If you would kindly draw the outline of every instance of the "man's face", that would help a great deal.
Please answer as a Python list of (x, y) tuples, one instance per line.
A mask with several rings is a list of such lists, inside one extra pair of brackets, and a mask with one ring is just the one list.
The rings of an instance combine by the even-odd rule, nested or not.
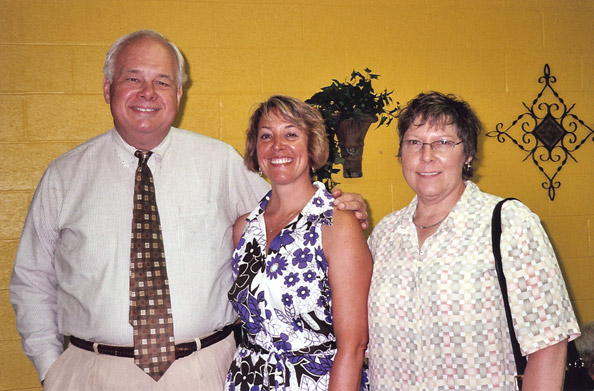
[(177, 61), (169, 49), (159, 41), (149, 38), (143, 38), (132, 42), (119, 52), (114, 61), (114, 71), (112, 83), (105, 78), (103, 83), (104, 95), (105, 100), (110, 106), (116, 130), (127, 143), (139, 149), (149, 150), (160, 144), (167, 134), (175, 118), (182, 94), (182, 87), (177, 87)]

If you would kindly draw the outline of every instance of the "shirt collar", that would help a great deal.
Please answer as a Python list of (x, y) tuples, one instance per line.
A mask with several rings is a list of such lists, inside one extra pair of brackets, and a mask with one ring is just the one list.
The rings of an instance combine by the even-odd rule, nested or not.
[[(471, 198), (475, 197), (478, 190), (478, 188), (473, 182), (466, 180), (465, 182), (465, 188), (462, 194), (448, 215), (440, 225), (437, 231), (444, 229), (452, 229), (456, 224), (456, 222), (460, 222), (468, 219), (468, 205)], [(414, 228), (413, 218), (417, 207), (418, 199), (416, 195), (415, 196), (405, 211), (402, 218), (406, 221), (408, 221), (411, 228)]]
[(465, 190), (456, 204), (453, 208), (449, 215), (447, 220), (451, 220), (449, 224), (453, 224), (456, 222), (462, 222), (468, 223), (469, 218), (474, 218), (471, 213), (472, 209), (470, 206), (472, 200), (477, 198), (479, 190), (477, 186), (472, 182), (468, 180), (465, 180)]
[[(138, 165), (138, 159), (134, 154), (137, 149), (125, 142), (114, 127), (110, 131), (117, 155), (122, 164), (127, 167)], [(149, 166), (153, 164), (160, 165), (172, 140), (173, 127), (172, 126), (169, 132), (160, 144), (151, 150), (153, 153), (149, 162)]]

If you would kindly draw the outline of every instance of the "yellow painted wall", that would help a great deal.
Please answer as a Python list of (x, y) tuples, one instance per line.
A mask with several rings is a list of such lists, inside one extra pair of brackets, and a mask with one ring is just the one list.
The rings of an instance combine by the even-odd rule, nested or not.
[[(51, 160), (81, 142), (110, 128), (111, 118), (101, 93), (102, 66), (106, 50), (117, 37), (140, 28), (158, 29), (178, 45), (188, 59), (191, 80), (179, 126), (221, 139), (243, 151), (243, 133), (252, 104), (278, 92), (306, 99), (334, 78), (343, 79), (354, 69), (369, 67), (381, 76), (375, 87), (395, 90), (394, 97), (404, 103), (424, 89), (457, 93), (471, 103), (490, 131), (500, 122), (509, 125), (524, 109), (522, 102), (530, 104), (542, 86), (537, 82), (547, 62), (558, 82), (553, 86), (581, 119), (594, 127), (594, 0), (227, 0), (212, 1), (86, 0), (0, 0), (0, 227), (0, 390), (40, 390), (32, 366), (21, 351), (8, 296), (9, 278), (19, 236), (30, 200), (42, 172)], [(510, 144), (482, 137), (477, 182), (483, 190), (503, 196), (516, 196), (539, 214), (555, 245), (581, 324), (594, 320), (594, 143), (591, 139), (575, 154), (578, 164), (570, 160), (558, 177), (562, 184), (553, 203), (539, 184), (545, 179), (531, 162), (521, 162), (525, 155)], [(373, 222), (408, 203), (413, 195), (401, 177), (399, 162), (395, 156), (396, 132), (395, 125), (368, 131), (361, 179), (336, 178), (345, 190), (361, 192), (367, 198)]]

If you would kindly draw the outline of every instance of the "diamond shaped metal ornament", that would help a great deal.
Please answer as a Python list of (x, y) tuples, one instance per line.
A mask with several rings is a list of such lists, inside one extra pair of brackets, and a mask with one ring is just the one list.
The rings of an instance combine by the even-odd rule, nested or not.
[(495, 138), (501, 143), (509, 140), (527, 154), (523, 161), (530, 159), (547, 179), (540, 185), (548, 191), (549, 200), (554, 200), (556, 191), (561, 186), (561, 182), (556, 178), (569, 159), (578, 162), (574, 155), (577, 150), (589, 140), (594, 141), (594, 130), (583, 122), (579, 117), (571, 112), (575, 105), (573, 103), (569, 108), (551, 85), (556, 82), (556, 78), (550, 74), (549, 64), (544, 65), (544, 75), (537, 80), (544, 85), (529, 107), (526, 103), (522, 103), (527, 111), (521, 114), (505, 129), (503, 123), (498, 123), (493, 131), (488, 132), (486, 136)]
[(542, 143), (550, 152), (555, 147), (564, 136), (567, 133), (557, 121), (555, 120), (551, 114), (547, 113), (544, 119), (538, 124), (534, 130), (534, 134)]

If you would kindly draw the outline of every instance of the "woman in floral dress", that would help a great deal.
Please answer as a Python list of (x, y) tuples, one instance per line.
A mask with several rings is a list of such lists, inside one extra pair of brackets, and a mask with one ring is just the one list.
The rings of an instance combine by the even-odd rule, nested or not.
[(324, 165), (329, 152), (322, 118), (317, 111), (299, 100), (284, 96), (274, 96), (259, 106), (251, 118), (246, 141), (245, 163), (249, 169), (263, 173), (271, 180), (272, 190), (250, 214), (240, 217), (234, 227), (235, 250), (232, 261), (235, 282), (229, 293), (229, 297), (242, 322), (243, 340), (239, 346), (227, 377), (226, 390), (326, 390), (355, 391), (367, 389), (367, 375), (363, 367), (367, 336), (367, 313), (366, 306), (372, 267), (371, 257), (359, 223), (352, 213), (335, 209), (334, 199), (321, 183), (310, 183), (310, 169)]

